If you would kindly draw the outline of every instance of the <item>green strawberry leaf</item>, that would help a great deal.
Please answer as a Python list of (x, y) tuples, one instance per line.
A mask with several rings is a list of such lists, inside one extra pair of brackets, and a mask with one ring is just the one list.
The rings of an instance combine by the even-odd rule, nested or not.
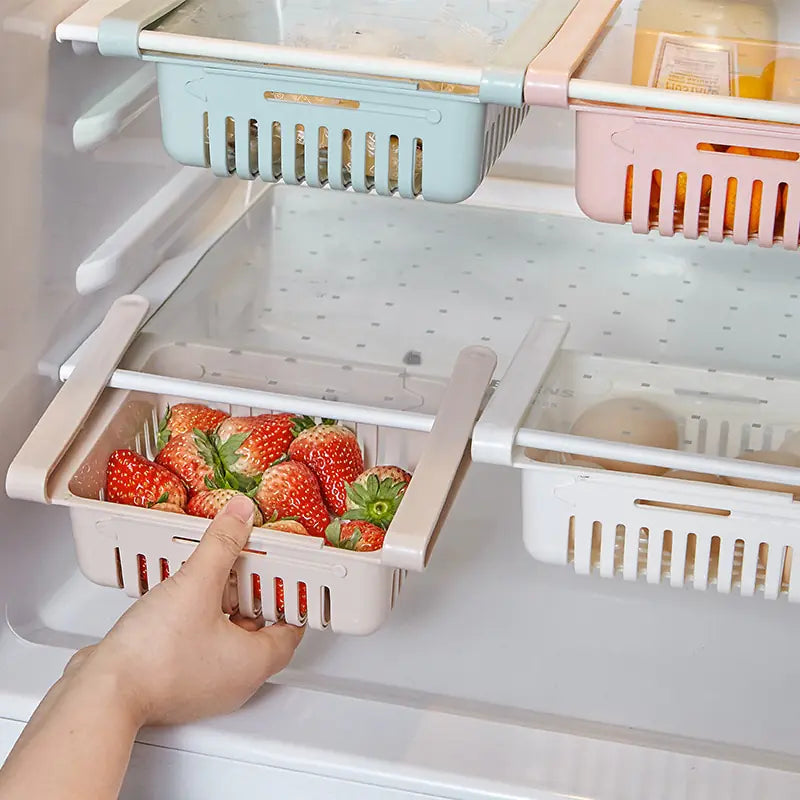
[(367, 521), (367, 511), (362, 508), (356, 508), (348, 511), (342, 515), (342, 519), (347, 520)]
[(338, 424), (338, 420), (333, 419), (329, 418), (322, 418), (321, 423), (323, 425), (329, 426), (333, 426)]
[(167, 503), (169, 500), (169, 493), (165, 491), (156, 501), (148, 504), (148, 508), (152, 508), (156, 505), (163, 503)]
[(316, 425), (315, 421), (312, 417), (304, 415), (305, 416), (296, 416), (291, 419), (292, 425), (291, 433), (294, 438), (297, 438), (303, 431), (311, 429)]
[(171, 417), (171, 407), (167, 405), (165, 412), (159, 423), (159, 426), (157, 434), (157, 441), (156, 443), (158, 451), (162, 450), (164, 446), (168, 443), (171, 437), (171, 431), (167, 428)]
[(341, 523), (337, 520), (329, 524), (325, 532), (325, 537), (329, 543), (335, 547), (339, 547), (341, 540)]
[(237, 452), (250, 435), (249, 433), (233, 434), (224, 442), (220, 441), (217, 447), (218, 453), (221, 460), (225, 467), (229, 469), (236, 464), (240, 456)]

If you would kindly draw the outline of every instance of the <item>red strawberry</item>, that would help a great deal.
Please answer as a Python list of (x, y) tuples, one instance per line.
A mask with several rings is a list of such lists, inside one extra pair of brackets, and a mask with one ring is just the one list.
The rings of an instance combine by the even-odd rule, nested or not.
[[(233, 437), (244, 435), (240, 445), (233, 450), (225, 466), (232, 471), (247, 476), (259, 475), (280, 458), (286, 454), (293, 439), (293, 416), (289, 414), (277, 414), (252, 417), (232, 417), (222, 422), (216, 432), (221, 446)], [(225, 448), (219, 447), (221, 451)]]
[[(275, 580), (276, 611), (277, 615), (281, 619), (285, 614), (285, 597), (283, 580), (279, 578)], [(298, 598), (298, 603), (300, 615), (304, 619), (307, 615), (307, 586), (303, 583), (299, 585)], [(261, 602), (262, 598), (260, 577), (256, 573), (253, 577), (254, 595), (257, 607)]]
[(326, 544), (333, 547), (363, 552), (375, 551), (382, 548), (385, 536), (385, 531), (371, 523), (360, 521), (342, 521), (336, 520), (326, 529)]
[(146, 507), (150, 507), (159, 503), (171, 503), (183, 508), (187, 501), (186, 489), (180, 479), (167, 469), (150, 461), (131, 450), (116, 450), (111, 455), (107, 464), (105, 498), (109, 502)]
[(199, 430), (186, 432), (172, 436), (156, 457), (156, 463), (167, 468), (180, 477), (188, 487), (192, 494), (204, 491), (209, 487), (207, 481), (213, 481), (214, 475), (214, 459), (212, 451), (212, 446), (207, 435)]
[(181, 403), (172, 407), (168, 406), (160, 422), (158, 434), (158, 450), (162, 449), (172, 437), (198, 429), (204, 432), (212, 431), (229, 415), (221, 411), (203, 405), (190, 403)]
[(314, 422), (307, 417), (296, 419), (296, 438), (289, 448), (289, 454), (292, 459), (304, 463), (312, 470), (319, 480), (327, 506), (335, 515), (343, 515), (347, 510), (345, 485), (352, 483), (364, 470), (363, 456), (356, 435), (350, 430), (330, 420), (326, 420), (321, 424), (307, 427)]
[(261, 526), (262, 529), (267, 529), (276, 530), (298, 535), (311, 536), (303, 524), (296, 520), (286, 519), (282, 520), (276, 520), (264, 523)]
[(401, 468), (392, 466), (377, 466), (364, 471), (353, 483), (346, 485), (347, 505), (348, 511), (343, 517), (348, 520), (364, 520), (387, 530), (394, 516), (411, 479), (411, 475)]
[(175, 504), (166, 502), (155, 503), (151, 508), (151, 510), (171, 513), (186, 514), (183, 508)]
[[(212, 519), (222, 510), (233, 497), (241, 493), (231, 489), (213, 489), (200, 492), (194, 495), (189, 501), (186, 508), (187, 514)], [(262, 525), (263, 519), (260, 511), (254, 502), (254, 510), (255, 514), (253, 524), (256, 528)]]
[(271, 467), (264, 474), (254, 496), (265, 517), (272, 518), (274, 514), (279, 518), (296, 517), (311, 535), (322, 537), (331, 518), (324, 504), (318, 483), (312, 471), (300, 462), (285, 460)]

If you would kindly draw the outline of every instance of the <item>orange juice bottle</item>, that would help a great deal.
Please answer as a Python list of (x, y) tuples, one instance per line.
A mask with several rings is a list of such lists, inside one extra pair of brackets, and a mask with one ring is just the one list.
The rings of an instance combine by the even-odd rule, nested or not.
[(632, 80), (633, 84), (680, 91), (727, 96), (738, 95), (767, 98), (768, 88), (761, 77), (764, 69), (776, 56), (777, 14), (774, 0), (642, 0), (637, 21)]

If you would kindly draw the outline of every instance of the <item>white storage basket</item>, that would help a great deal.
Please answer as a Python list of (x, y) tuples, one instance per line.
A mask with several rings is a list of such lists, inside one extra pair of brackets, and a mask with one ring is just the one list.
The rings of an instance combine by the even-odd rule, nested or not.
[[(276, 620), (276, 580), (283, 581), (286, 620), (350, 634), (370, 634), (384, 622), (396, 599), (407, 570), (423, 570), (469, 462), (468, 440), (494, 370), (495, 354), (484, 348), (468, 348), (461, 353), (449, 382), (439, 383), (437, 417), (290, 395), (161, 377), (164, 386), (181, 387), (161, 393), (104, 388), (147, 311), (147, 301), (134, 296), (118, 300), (88, 344), (73, 372), (11, 465), (6, 483), (9, 496), (66, 505), (70, 510), (79, 565), (90, 580), (137, 596), (179, 568), (194, 549), (209, 521), (102, 501), (106, 463), (113, 449), (130, 448), (152, 457), (158, 419), (166, 404), (188, 399), (204, 401), (238, 415), (271, 411), (293, 411), (337, 418), (356, 431), (368, 464), (395, 463), (415, 473), (380, 552), (359, 553), (326, 547), (321, 540), (257, 528), (235, 567), (238, 607), (251, 617), (260, 611), (255, 576), (259, 579), (264, 618)], [(271, 382), (297, 386), (296, 361), (264, 354), (236, 354), (209, 346), (202, 358), (213, 374), (236, 373), (235, 355), (247, 360), (248, 371), (260, 357), (260, 366), (249, 375), (269, 375)], [(300, 614), (300, 591), (307, 595), (307, 621)], [(315, 376), (306, 374), (301, 378), (311, 386)], [(147, 583), (141, 579), (142, 565), (146, 565)], [(257, 401), (243, 407), (246, 397)]]
[[(526, 547), (535, 558), (552, 564), (571, 565), (577, 572), (691, 587), (775, 598), (785, 592), (792, 601), (800, 600), (800, 579), (791, 580), (792, 571), (800, 575), (800, 506), (789, 487), (800, 485), (799, 469), (735, 460), (743, 451), (776, 450), (800, 427), (800, 384), (796, 381), (591, 356), (559, 349), (568, 327), (559, 321), (543, 321), (534, 325), (475, 428), (472, 452), (475, 461), (512, 465), (522, 470), (523, 534)], [(568, 433), (572, 424), (588, 407), (615, 397), (648, 399), (671, 412), (678, 425), (680, 449), (673, 451), (578, 437)], [(786, 493), (568, 465), (562, 454), (605, 459), (785, 484)]]

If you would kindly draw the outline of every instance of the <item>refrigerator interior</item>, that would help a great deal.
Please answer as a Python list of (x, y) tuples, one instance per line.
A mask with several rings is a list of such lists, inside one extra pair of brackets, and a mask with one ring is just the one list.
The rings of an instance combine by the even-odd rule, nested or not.
[[(130, 246), (102, 287), (81, 296), (75, 287), (77, 269), (164, 186), (186, 175), (160, 151), (157, 105), (151, 104), (119, 135), (82, 154), (72, 147), (73, 123), (135, 68), (53, 43), (52, 29), (77, 3), (32, 4), (3, 0), (2, 67), (27, 78), (3, 88), (1, 136), (14, 154), (4, 195), (3, 233), (13, 257), (2, 324), (4, 386), (0, 393), (0, 464), (4, 469), (58, 386), (58, 373), (116, 296), (139, 289), (163, 303), (144, 328), (138, 343), (189, 343), (331, 358), (444, 378), (461, 346), (481, 343), (497, 351), (501, 376), (535, 316), (556, 315), (573, 323), (566, 346), (597, 354), (792, 377), (800, 375), (796, 341), (800, 311), (800, 267), (793, 252), (643, 236), (581, 218), (571, 197), (571, 119), (568, 111), (535, 111), (474, 200), (454, 207), (215, 179), (186, 185), (209, 202), (158, 249)], [(488, 797), (573, 796), (634, 798), (658, 784), (664, 797), (780, 797), (800, 788), (798, 706), (792, 691), (800, 647), (789, 633), (797, 610), (787, 603), (579, 576), (532, 561), (521, 545), (519, 472), (474, 464), (425, 574), (412, 575), (386, 626), (366, 639), (311, 631), (292, 665), (238, 714), (177, 731), (146, 731), (129, 780), (128, 793), (152, 791), (157, 775), (210, 797), (215, 787), (199, 755), (227, 759), (218, 771), (242, 788), (258, 781), (311, 797)], [(1, 498), (0, 599), (6, 613), (0, 637), (0, 717), (10, 720), (3, 741), (8, 744), (74, 650), (101, 637), (131, 602), (123, 593), (87, 582), (77, 568), (65, 512)], [(175, 751), (174, 762), (158, 765), (164, 747)], [(212, 248), (206, 245), (244, 212)]]

